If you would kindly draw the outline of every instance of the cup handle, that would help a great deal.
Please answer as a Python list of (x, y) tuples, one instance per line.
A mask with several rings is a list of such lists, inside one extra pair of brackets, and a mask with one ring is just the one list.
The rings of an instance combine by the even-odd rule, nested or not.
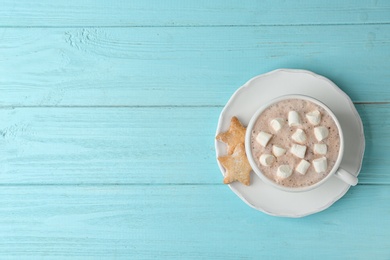
[(341, 168), (340, 168), (336, 171), (335, 176), (336, 176), (343, 181), (348, 184), (352, 186), (356, 186), (358, 182), (358, 178), (352, 174)]

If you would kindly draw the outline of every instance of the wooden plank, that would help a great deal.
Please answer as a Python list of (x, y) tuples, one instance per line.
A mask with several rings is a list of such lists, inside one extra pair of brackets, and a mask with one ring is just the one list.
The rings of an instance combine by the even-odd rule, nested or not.
[(388, 120), (390, 113), (390, 104), (375, 105), (361, 104), (356, 106), (358, 111), (362, 119), (364, 127), (366, 143), (365, 153), (361, 172), (360, 179), (363, 183), (384, 183), (390, 184), (390, 180), (388, 172), (390, 168), (390, 120)]
[(0, 44), (0, 106), (124, 106), (195, 105), (224, 105), (234, 91), (252, 77), (280, 67), (309, 69), (330, 78), (349, 94), (354, 101), (390, 101), (390, 93), (388, 72), (390, 71), (390, 25), (368, 25), (359, 27), (351, 26), (306, 26), (246, 28), (227, 27), (183, 28), (123, 28), (73, 29), (67, 28), (45, 29), (3, 29)]
[(85, 0), (81, 1), (73, 0), (64, 0), (56, 1), (44, 0), (37, 3), (29, 1), (16, 1), (8, 0), (2, 2), (0, 13), (0, 25), (5, 26), (133, 26), (197, 26), (248, 25), (265, 25), (318, 24), (343, 24), (386, 23), (390, 22), (390, 5), (388, 1), (322, 1), (318, 0), (308, 1), (285, 1), (281, 0), (271, 1), (257, 1), (253, 0), (237, 2), (233, 0), (215, 1), (160, 1), (154, 0), (132, 1), (101, 1)]
[[(5, 258), (49, 258), (58, 257), (148, 259), (154, 258), (185, 259), (257, 259), (261, 257), (269, 259), (279, 259), (283, 256), (312, 259), (319, 255), (324, 258), (331, 259), (336, 251), (340, 259), (388, 259), (390, 255), (390, 220), (388, 216), (390, 209), (388, 201), (390, 194), (389, 186), (358, 186), (353, 188), (339, 201), (323, 212), (300, 219), (289, 219), (272, 217), (252, 209), (246, 205), (225, 186), (217, 185), (156, 186), (113, 186), (30, 186), (1, 187), (0, 192), (0, 245), (0, 257)], [(354, 245), (353, 249), (345, 245)]]
[(216, 163), (213, 140), (220, 108), (185, 108), (181, 109), (171, 108), (20, 108), (0, 111), (2, 145), (0, 147), (0, 174), (2, 183), (26, 183), (30, 184), (53, 183), (71, 184), (90, 183), (187, 183), (195, 182), (208, 183), (221, 180)]
[[(222, 178), (215, 159), (214, 136), (221, 107), (144, 108), (21, 108), (0, 110), (0, 178), (0, 183), (7, 184), (141, 184), (209, 183), (216, 184), (221, 183)], [(365, 126), (367, 143), (364, 164), (360, 177), (360, 184), (390, 184), (390, 177), (387, 173), (390, 166), (389, 158), (390, 152), (390, 121), (386, 119), (390, 112), (390, 104), (357, 105)]]

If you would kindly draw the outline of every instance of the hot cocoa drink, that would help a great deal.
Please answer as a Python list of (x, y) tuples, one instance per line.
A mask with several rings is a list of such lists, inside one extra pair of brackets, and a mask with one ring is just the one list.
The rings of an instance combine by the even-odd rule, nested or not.
[(340, 149), (340, 136), (338, 128), (331, 115), (322, 107), (308, 100), (298, 99), (286, 99), (273, 104), (268, 107), (260, 114), (255, 123), (251, 133), (251, 152), (259, 168), (266, 177), (275, 182), (286, 187), (303, 187), (312, 185), (320, 181), (327, 176), (334, 166), (337, 160)]

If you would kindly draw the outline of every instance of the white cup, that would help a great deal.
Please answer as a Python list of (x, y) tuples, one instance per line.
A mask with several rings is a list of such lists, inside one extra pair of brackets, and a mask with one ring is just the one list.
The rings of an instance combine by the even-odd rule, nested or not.
[[(291, 192), (298, 192), (307, 191), (315, 188), (321, 185), (327, 181), (334, 175), (346, 183), (350, 185), (355, 186), (358, 182), (357, 177), (340, 167), (341, 162), (343, 157), (344, 149), (344, 139), (342, 129), (339, 122), (337, 118), (334, 114), (328, 107), (318, 100), (308, 96), (302, 95), (285, 95), (272, 100), (265, 104), (256, 111), (252, 117), (247, 127), (245, 139), (246, 155), (247, 153), (248, 160), (253, 170), (262, 180), (264, 182), (277, 188), (278, 189)], [(306, 100), (318, 105), (324, 109), (331, 116), (335, 123), (338, 129), (340, 140), (340, 144), (338, 156), (336, 161), (333, 167), (330, 171), (326, 177), (310, 186), (296, 187), (287, 187), (277, 183), (264, 175), (258, 166), (252, 154), (251, 147), (252, 130), (258, 118), (263, 111), (271, 105), (286, 99), (297, 99)]]

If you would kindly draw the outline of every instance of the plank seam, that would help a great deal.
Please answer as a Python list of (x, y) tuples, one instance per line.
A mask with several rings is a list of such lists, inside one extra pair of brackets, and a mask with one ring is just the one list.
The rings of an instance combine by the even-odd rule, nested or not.
[[(26, 108), (30, 109), (39, 108), (221, 108), (225, 105), (101, 105), (85, 105), (87, 106), (79, 105), (52, 105), (54, 106), (48, 105), (33, 105), (21, 106), (0, 106), (0, 109), (13, 109)], [(356, 105), (386, 105), (390, 104), (390, 101), (369, 102), (363, 101), (352, 102)]]
[[(24, 187), (29, 186), (34, 187), (57, 186), (70, 187), (68, 186), (85, 187), (95, 187), (126, 186), (226, 186), (226, 184), (220, 183), (84, 183), (80, 184), (74, 183), (29, 183), (31, 184), (25, 183), (1, 183), (0, 187)], [(390, 186), (390, 183), (359, 183), (357, 187), (360, 186)]]
[(30, 29), (35, 28), (43, 28), (41, 29), (54, 28), (58, 29), (65, 28), (181, 28), (186, 27), (195, 28), (212, 27), (216, 28), (223, 27), (283, 27), (306, 26), (356, 26), (369, 25), (367, 26), (374, 25), (389, 25), (390, 21), (388, 22), (380, 22), (358, 23), (310, 23), (306, 24), (302, 23), (282, 24), (245, 24), (240, 25), (228, 24), (217, 25), (219, 24), (203, 25), (189, 25), (191, 24), (183, 25), (123, 25), (103, 25), (69, 26), (24, 26), (2, 25), (0, 28), (9, 28), (13, 29), (20, 28)]

